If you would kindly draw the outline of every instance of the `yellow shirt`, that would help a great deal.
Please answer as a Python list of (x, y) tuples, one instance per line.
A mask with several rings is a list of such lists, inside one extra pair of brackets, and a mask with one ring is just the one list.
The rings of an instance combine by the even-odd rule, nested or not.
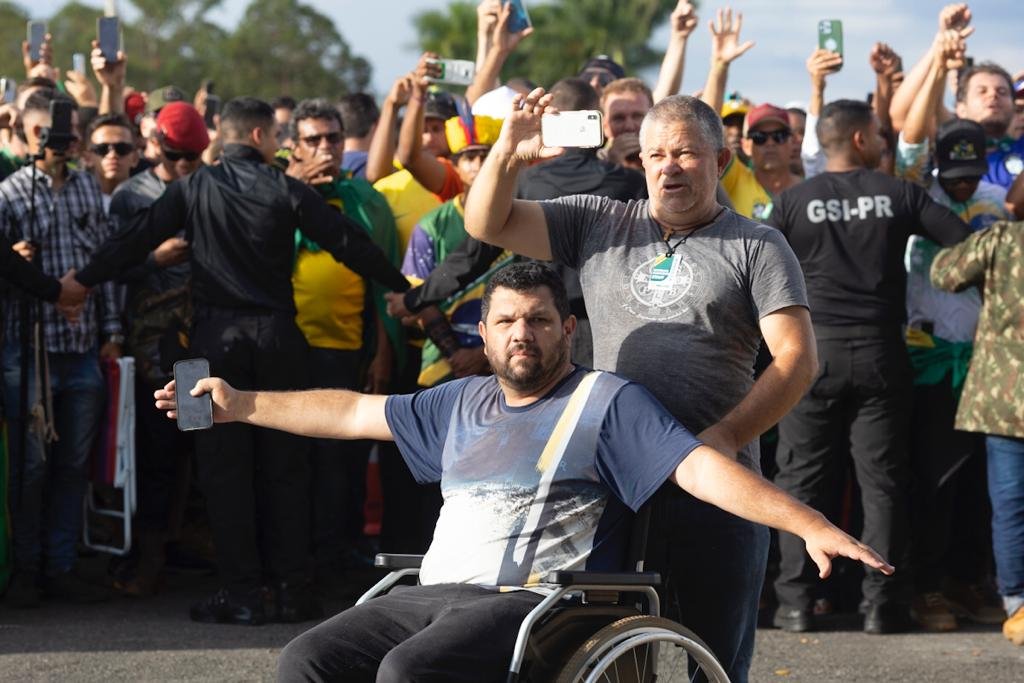
[(302, 248), (298, 253), (292, 279), (297, 312), (296, 322), (311, 346), (343, 350), (360, 350), (363, 345), (363, 313), (365, 306), (365, 284), (364, 279), (343, 265), (339, 264), (329, 252), (323, 250), (314, 252)]
[(721, 179), (722, 186), (732, 202), (737, 213), (757, 221), (766, 221), (771, 211), (772, 203), (771, 195), (760, 185), (755, 176), (753, 170), (733, 157), (730, 161)]
[(399, 253), (404, 254), (414, 227), (424, 215), (442, 203), (438, 196), (430, 192), (415, 180), (409, 171), (401, 170), (377, 181), (372, 187), (384, 196), (394, 215), (399, 237)]

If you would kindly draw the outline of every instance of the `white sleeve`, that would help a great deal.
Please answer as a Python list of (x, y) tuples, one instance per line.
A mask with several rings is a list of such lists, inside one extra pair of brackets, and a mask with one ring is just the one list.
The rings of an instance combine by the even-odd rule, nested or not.
[(805, 132), (801, 149), (801, 158), (804, 170), (804, 178), (808, 179), (823, 172), (825, 167), (826, 161), (816, 134), (816, 125), (818, 121), (818, 116), (808, 113), (806, 117)]

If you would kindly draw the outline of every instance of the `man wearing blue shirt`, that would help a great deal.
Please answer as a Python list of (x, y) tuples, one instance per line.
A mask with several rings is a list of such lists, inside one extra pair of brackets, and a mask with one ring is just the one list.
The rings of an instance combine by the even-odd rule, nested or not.
[[(747, 469), (700, 442), (639, 385), (609, 373), (591, 371), (571, 364), (569, 351), (575, 324), (560, 277), (539, 263), (508, 266), (493, 277), (484, 294), (480, 330), (495, 376), (464, 378), (406, 396), (364, 395), (338, 390), (281, 393), (237, 391), (218, 378), (200, 380), (191, 395), (212, 394), (215, 422), (239, 421), (316, 437), (395, 440), (413, 474), (422, 483), (440, 481), (445, 500), (420, 576), (421, 585), (401, 589), (344, 612), (298, 637), (284, 649), (279, 662), (279, 680), (421, 680), (424, 675), (447, 681), (503, 679), (520, 621), (545, 595), (539, 578), (558, 570), (621, 570), (631, 515), (668, 479), (697, 497), (746, 518), (800, 534), (825, 577), (829, 574), (831, 558), (842, 554), (890, 574), (893, 570), (877, 554)], [(157, 393), (157, 406), (175, 417), (174, 383)]]

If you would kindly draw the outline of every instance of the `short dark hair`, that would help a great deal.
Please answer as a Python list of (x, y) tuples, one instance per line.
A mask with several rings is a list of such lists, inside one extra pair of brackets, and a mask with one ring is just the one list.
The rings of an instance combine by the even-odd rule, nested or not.
[(535, 82), (525, 77), (515, 77), (508, 79), (505, 83), (506, 86), (515, 90), (524, 90), (527, 92), (534, 90), (537, 86)]
[(292, 97), (287, 95), (283, 95), (273, 99), (269, 105), (274, 109), (284, 108), (286, 109), (293, 110), (296, 108), (297, 104), (296, 100)]
[(864, 129), (869, 126), (874, 117), (874, 112), (871, 106), (864, 101), (848, 99), (841, 99), (829, 103), (823, 108), (816, 126), (816, 132), (823, 150), (835, 150), (840, 149), (848, 144), (855, 131)]
[(246, 138), (253, 129), (258, 128), (266, 130), (271, 129), (275, 123), (274, 110), (269, 104), (262, 100), (251, 97), (238, 97), (228, 101), (223, 107), (220, 125), (225, 134), (225, 138), (238, 139)]
[(986, 61), (966, 68), (958, 74), (956, 101), (961, 102), (965, 101), (969, 82), (973, 76), (979, 73), (986, 73), (1002, 77), (1007, 83), (1011, 98), (1014, 96), (1014, 82), (1012, 76), (1003, 68), (995, 63)]
[(301, 101), (293, 110), (290, 125), (290, 135), (293, 140), (298, 140), (298, 125), (300, 121), (310, 119), (323, 119), (335, 121), (339, 124), (340, 129), (343, 133), (345, 129), (342, 117), (337, 108), (324, 98), (314, 98)]
[(375, 100), (371, 95), (364, 93), (356, 93), (341, 97), (338, 106), (346, 138), (363, 138), (367, 136), (379, 119), (380, 111)]
[(595, 89), (586, 81), (577, 77), (562, 78), (553, 85), (550, 91), (552, 95), (552, 105), (561, 111), (592, 110), (600, 108), (600, 99)]
[(19, 95), (26, 90), (33, 88), (47, 88), (56, 89), (56, 82), (48, 78), (37, 76), (18, 84), (16, 91)]
[(567, 292), (561, 277), (550, 268), (538, 262), (530, 261), (512, 264), (501, 269), (493, 276), (486, 286), (481, 303), (481, 319), (486, 321), (492, 294), (498, 288), (505, 288), (522, 293), (546, 286), (550, 291), (561, 320), (567, 319), (571, 313)]
[(685, 95), (674, 95), (662, 99), (647, 112), (643, 120), (639, 134), (642, 147), (647, 128), (656, 123), (672, 123), (683, 122), (696, 125), (701, 133), (700, 137), (709, 143), (716, 152), (725, 148), (724, 130), (722, 120), (717, 112), (700, 99)]
[(135, 128), (123, 114), (102, 114), (95, 117), (90, 121), (86, 130), (86, 139), (89, 140), (94, 132), (100, 128), (110, 126), (117, 127), (121, 127), (128, 130), (134, 140), (136, 132)]
[(32, 93), (27, 99), (23, 108), (23, 112), (38, 111), (49, 113), (51, 102), (58, 101), (63, 101), (71, 103), (73, 110), (78, 110), (78, 104), (72, 97), (54, 88), (48, 88), (44, 87)]

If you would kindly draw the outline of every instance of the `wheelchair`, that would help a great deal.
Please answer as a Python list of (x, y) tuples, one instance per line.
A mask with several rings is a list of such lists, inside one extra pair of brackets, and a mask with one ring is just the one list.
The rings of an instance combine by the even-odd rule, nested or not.
[[(707, 645), (691, 631), (679, 624), (660, 616), (660, 604), (656, 587), (661, 583), (659, 574), (642, 570), (650, 511), (646, 506), (635, 516), (628, 555), (633, 572), (558, 571), (548, 573), (540, 587), (551, 591), (527, 616), (520, 625), (506, 679), (507, 683), (646, 683), (688, 680), (687, 657), (692, 661), (711, 683), (729, 683), (728, 676)], [(377, 554), (374, 565), (391, 571), (358, 599), (359, 605), (385, 592), (408, 577), (418, 576), (423, 555)]]

